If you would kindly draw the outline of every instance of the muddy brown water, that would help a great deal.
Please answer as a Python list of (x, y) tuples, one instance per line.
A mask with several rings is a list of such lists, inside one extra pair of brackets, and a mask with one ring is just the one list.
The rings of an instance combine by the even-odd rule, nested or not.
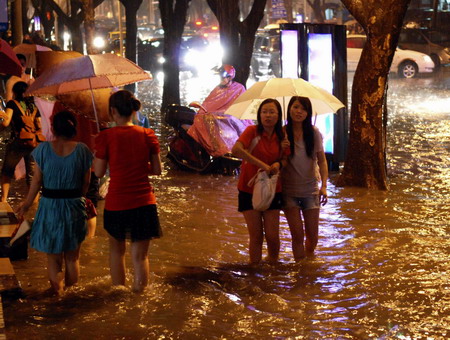
[[(107, 237), (99, 219), (96, 237), (82, 245), (80, 284), (60, 298), (46, 296), (44, 292), (48, 287), (45, 255), (29, 249), (29, 260), (14, 262), (15, 271), (24, 291), (24, 298), (4, 303), (7, 338), (12, 339), (305, 339), (327, 338), (350, 339), (444, 339), (450, 337), (450, 226), (449, 222), (450, 166), (450, 89), (447, 79), (420, 78), (411, 80), (391, 79), (389, 93), (388, 160), (391, 190), (385, 192), (353, 188), (339, 188), (332, 185), (336, 174), (332, 174), (329, 185), (330, 200), (321, 213), (319, 245), (315, 256), (295, 264), (292, 259), (289, 233), (284, 216), (281, 220), (281, 257), (278, 265), (263, 264), (255, 268), (248, 267), (247, 232), (243, 217), (237, 211), (237, 178), (232, 176), (201, 175), (174, 170), (167, 162), (163, 175), (152, 180), (155, 186), (164, 236), (152, 242), (150, 249), (151, 285), (147, 292), (138, 295), (125, 288), (110, 287)], [(166, 132), (156, 114), (157, 101), (150, 99), (143, 101), (164, 145)], [(19, 182), (13, 187), (11, 205), (17, 205), (24, 193), (24, 184)], [(154, 85), (143, 84), (140, 90), (158, 97)]]

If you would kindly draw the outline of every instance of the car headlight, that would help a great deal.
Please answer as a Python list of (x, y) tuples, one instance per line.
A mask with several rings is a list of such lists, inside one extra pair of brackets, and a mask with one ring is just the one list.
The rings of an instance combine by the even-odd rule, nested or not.
[(93, 41), (93, 45), (97, 48), (101, 48), (105, 47), (105, 41), (103, 37), (95, 37)]
[(199, 62), (202, 62), (198, 59), (200, 58), (200, 54), (197, 52), (193, 50), (188, 50), (185, 55), (184, 60), (185, 63), (189, 65), (195, 65)]

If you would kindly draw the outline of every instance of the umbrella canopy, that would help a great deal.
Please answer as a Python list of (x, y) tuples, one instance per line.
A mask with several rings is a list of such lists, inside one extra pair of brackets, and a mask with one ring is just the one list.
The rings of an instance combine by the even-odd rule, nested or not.
[(0, 73), (6, 74), (13, 75), (20, 77), (22, 73), (22, 66), (15, 53), (12, 47), (4, 40), (0, 38)]
[(150, 75), (138, 66), (126, 58), (118, 56), (114, 54), (101, 54), (99, 55), (90, 55), (63, 60), (44, 71), (28, 89), (26, 95), (40, 96), (47, 95), (51, 95), (56, 96), (69, 93), (84, 91), (90, 91), (91, 98), (94, 115), (99, 129), (99, 119), (96, 108), (94, 90), (121, 86), (139, 81), (152, 79)]
[[(56, 99), (62, 103), (71, 110), (90, 119), (95, 119), (95, 112), (96, 110), (99, 122), (108, 122), (110, 119), (108, 112), (108, 106), (109, 96), (112, 91), (108, 87), (103, 89), (94, 89), (93, 92), (95, 111), (91, 101), (91, 95), (90, 90), (88, 90), (56, 95)], [(39, 77), (42, 73), (56, 64), (64, 60), (84, 56), (80, 53), (75, 51), (36, 51), (36, 77)]]
[(89, 55), (65, 60), (51, 67), (42, 73), (28, 89), (27, 95), (55, 95), (86, 90), (121, 86), (140, 81), (152, 79), (150, 75), (138, 66), (126, 58), (118, 56), (114, 54), (100, 54), (98, 55)]
[[(105, 88), (93, 90), (91, 95), (89, 90), (56, 95), (56, 99), (66, 106), (68, 108), (76, 113), (91, 119), (99, 119), (97, 121), (107, 123), (112, 119), (109, 115), (109, 98), (112, 92), (112, 88)], [(92, 95), (95, 100), (92, 104)], [(97, 117), (94, 115), (97, 114)]]
[(44, 71), (56, 64), (64, 60), (84, 56), (80, 53), (75, 51), (56, 51), (50, 50), (52, 51), (36, 51), (36, 59), (35, 78), (39, 77)]
[(292, 96), (299, 96), (308, 97), (311, 101), (313, 109), (313, 113), (317, 115), (320, 114), (333, 113), (345, 106), (339, 99), (325, 90), (310, 83), (300, 78), (272, 78), (267, 81), (257, 82), (241, 95), (234, 102), (224, 113), (232, 115), (241, 119), (251, 119), (256, 120), (258, 107), (263, 100), (269, 98), (277, 99), (280, 103), (283, 109), (284, 120), (286, 118), (286, 111), (289, 101)]
[(40, 45), (23, 43), (23, 44), (16, 45), (13, 49), (16, 54), (23, 54), (26, 58), (27, 62), (26, 63), (26, 67), (31, 68), (35, 68), (36, 66), (36, 52), (39, 51), (51, 51), (52, 49), (48, 47)]

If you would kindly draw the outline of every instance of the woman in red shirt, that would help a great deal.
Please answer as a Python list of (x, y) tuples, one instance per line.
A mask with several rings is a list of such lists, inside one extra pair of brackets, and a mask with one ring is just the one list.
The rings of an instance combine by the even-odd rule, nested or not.
[(110, 268), (113, 285), (125, 285), (125, 262), (126, 238), (131, 239), (131, 252), (134, 269), (134, 277), (133, 290), (141, 291), (147, 286), (149, 274), (148, 251), (150, 239), (160, 237), (161, 233), (153, 188), (149, 182), (148, 175), (161, 175), (161, 165), (159, 143), (153, 130), (133, 125), (132, 119), (141, 106), (140, 102), (129, 91), (123, 90), (111, 95), (109, 101), (110, 117), (117, 123), (115, 127), (101, 131), (96, 139), (94, 167), (96, 176), (100, 178), (104, 176), (109, 165), (110, 182), (107, 195), (105, 199), (104, 218), (104, 228), (109, 233), (110, 255)]
[[(284, 139), (284, 134), (282, 128), (282, 110), (278, 101), (274, 99), (266, 99), (261, 104), (257, 113), (257, 125), (247, 127), (235, 144), (232, 149), (233, 154), (243, 160), (238, 185), (239, 194), (238, 198), (239, 204), (238, 210), (243, 213), (249, 233), (249, 247), (250, 263), (255, 264), (260, 263), (262, 256), (262, 247), (265, 236), (268, 249), (268, 261), (273, 263), (278, 260), (280, 243), (279, 238), (279, 220), (281, 205), (281, 182), (277, 182), (277, 188), (274, 200), (268, 210), (262, 212), (253, 209), (252, 202), (253, 187), (249, 186), (248, 183), (260, 168), (272, 175), (279, 173), (281, 165), (280, 161), (282, 153), (282, 148), (281, 144)], [(259, 136), (259, 140), (255, 146), (254, 138)]]

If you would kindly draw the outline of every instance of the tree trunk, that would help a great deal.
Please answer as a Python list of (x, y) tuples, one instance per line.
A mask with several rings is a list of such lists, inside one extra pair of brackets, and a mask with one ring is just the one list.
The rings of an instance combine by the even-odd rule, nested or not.
[(293, 13), (293, 0), (284, 0), (284, 5), (286, 12), (287, 16), (287, 20), (289, 23), (294, 22)]
[(22, 30), (24, 35), (26, 35), (30, 33), (29, 30), (29, 20), (27, 14), (30, 3), (29, 5), (29, 0), (23, 0), (22, 3)]
[(162, 103), (162, 111), (164, 111), (169, 104), (180, 104), (179, 75), (179, 58), (181, 39), (187, 17), (187, 11), (191, 0), (176, 0), (174, 5), (174, 0), (159, 0), (159, 9), (160, 9), (162, 25), (164, 30), (164, 49), (163, 53), (165, 60), (163, 65), (164, 79)]
[[(56, 12), (59, 18), (66, 26), (69, 30), (71, 34), (72, 40), (72, 50), (83, 53), (83, 41), (82, 32), (80, 26), (83, 21), (84, 21), (86, 14), (85, 8), (82, 5), (78, 0), (70, 0), (70, 15), (64, 12), (54, 0), (46, 0), (44, 5)], [(93, 8), (95, 8), (105, 0), (89, 0), (92, 4)]]
[(354, 78), (352, 89), (352, 98), (349, 141), (344, 169), (338, 181), (338, 185), (355, 186), (388, 190), (385, 155), (386, 151), (385, 132), (387, 117), (386, 102), (388, 75), (397, 44), (404, 17), (410, 0), (385, 0), (375, 3), (362, 3), (357, 0), (341, 0), (350, 12), (363, 27), (365, 31), (369, 32)]
[(12, 24), (12, 40), (13, 46), (17, 45), (21, 43), (22, 43), (23, 38), (22, 21), (22, 0), (17, 0), (12, 3), (12, 11), (11, 9), (12, 16), (11, 20)]
[[(137, 12), (142, 3), (143, 0), (119, 0), (125, 6), (126, 28), (125, 51), (125, 57), (133, 62), (136, 62), (137, 40)], [(134, 92), (136, 87), (135, 83), (125, 86), (129, 91)]]
[[(40, 11), (41, 25), (43, 26), (44, 32), (44, 38), (46, 42), (50, 44), (51, 42), (51, 33), (53, 29), (55, 23), (55, 19), (50, 7), (48, 5), (45, 1), (43, 1), (42, 8), (41, 13)], [(47, 13), (50, 13), (50, 16), (47, 16)]]
[(324, 14), (323, 1), (321, 0), (307, 0), (307, 1), (313, 12), (312, 19), (311, 17), (311, 22), (318, 23), (324, 23), (324, 18), (325, 18)]
[(206, 0), (219, 22), (221, 43), (223, 48), (226, 52), (223, 61), (224, 64), (230, 64), (234, 66), (236, 70), (236, 76), (235, 81), (245, 85), (248, 79), (255, 35), (264, 15), (264, 10), (267, 0), (255, 0), (248, 16), (242, 21), (239, 20), (239, 11), (238, 0)]
[(95, 50), (93, 44), (95, 32), (95, 13), (94, 9), (93, 0), (82, 0), (83, 10), (85, 12), (84, 27), (86, 45), (87, 53), (93, 55)]

